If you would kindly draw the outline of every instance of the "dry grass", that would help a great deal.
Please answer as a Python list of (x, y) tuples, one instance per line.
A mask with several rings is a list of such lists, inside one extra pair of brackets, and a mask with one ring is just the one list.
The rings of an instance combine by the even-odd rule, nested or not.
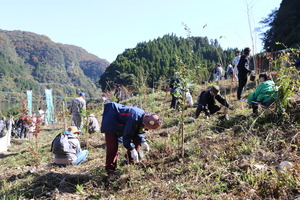
[[(0, 196), (4, 199), (32, 198), (37, 199), (295, 199), (299, 196), (300, 176), (299, 153), (300, 135), (299, 118), (293, 118), (294, 122), (278, 124), (272, 122), (272, 113), (264, 114), (257, 119), (250, 117), (251, 111), (246, 107), (242, 110), (238, 102), (232, 101), (237, 109), (229, 112), (230, 120), (225, 122), (222, 113), (205, 120), (201, 115), (194, 123), (185, 123), (184, 129), (185, 137), (185, 157), (181, 158), (178, 146), (178, 120), (181, 113), (169, 108), (170, 102), (170, 97), (165, 98), (164, 93), (157, 93), (147, 96), (146, 105), (151, 105), (145, 110), (159, 113), (164, 119), (164, 125), (159, 129), (148, 133), (147, 138), (152, 151), (146, 153), (143, 162), (137, 165), (123, 165), (125, 150), (120, 144), (118, 176), (108, 177), (104, 171), (105, 159), (105, 147), (104, 136), (99, 133), (89, 136), (89, 155), (87, 161), (81, 165), (62, 168), (57, 167), (52, 164), (52, 156), (49, 151), (51, 141), (60, 130), (43, 130), (39, 138), (39, 149), (38, 160), (32, 159), (31, 142), (15, 139), (10, 151), (1, 155)], [(293, 162), (293, 168), (283, 172), (277, 170), (278, 164), (283, 161)], [(196, 108), (188, 108), (185, 112), (185, 121), (194, 114)], [(123, 102), (131, 106), (138, 100), (133, 99)], [(85, 148), (85, 138), (81, 145)], [(299, 110), (298, 105), (292, 109)], [(100, 113), (97, 118), (101, 118)]]

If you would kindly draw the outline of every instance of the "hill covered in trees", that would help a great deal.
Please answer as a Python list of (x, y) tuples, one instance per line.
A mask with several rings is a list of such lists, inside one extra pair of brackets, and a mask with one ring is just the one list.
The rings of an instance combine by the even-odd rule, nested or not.
[[(290, 48), (298, 48), (299, 50), (300, 44), (300, 11), (299, 13), (300, 1), (298, 0), (283, 0), (281, 4), (279, 9), (273, 10), (261, 23), (265, 25), (265, 26), (269, 28), (266, 32), (262, 34), (263, 36), (264, 48), (269, 51), (274, 50), (280, 50), (287, 47)], [(283, 44), (284, 46), (276, 44), (279, 42)]]
[[(151, 87), (156, 83), (161, 83), (169, 79), (174, 76), (174, 72), (178, 71), (180, 63), (184, 63), (189, 70), (193, 70), (195, 75), (195, 79), (199, 81), (202, 79), (209, 80), (209, 71), (214, 67), (216, 63), (222, 63), (225, 67), (227, 62), (232, 60), (235, 55), (235, 49), (231, 49), (223, 50), (219, 45), (217, 40), (210, 40), (206, 37), (194, 37), (182, 38), (172, 34), (168, 34), (160, 38), (155, 39), (151, 41), (139, 43), (134, 49), (127, 49), (121, 54), (117, 58), (106, 70), (100, 79), (99, 83), (104, 90), (112, 88), (115, 83), (127, 86), (133, 86), (138, 89), (141, 81), (145, 81), (146, 85)], [(294, 48), (299, 49), (300, 43), (299, 21), (300, 17), (299, 9), (300, 4), (300, 0), (283, 0), (279, 8), (270, 13), (261, 23), (269, 29), (266, 32), (262, 33), (264, 46), (268, 52), (280, 50), (288, 48)], [(265, 58), (262, 64), (264, 69), (268, 67), (269, 61)]]
[(116, 83), (128, 86), (134, 85), (137, 86), (142, 81), (141, 79), (144, 75), (145, 83), (150, 86), (155, 83), (170, 79), (179, 68), (181, 63), (187, 63), (190, 70), (194, 70), (198, 80), (202, 79), (207, 80), (209, 75), (209, 71), (218, 63), (223, 63), (224, 66), (234, 58), (236, 49), (223, 50), (220, 46), (217, 40), (210, 40), (206, 37), (197, 37), (181, 38), (172, 34), (170, 35), (166, 35), (148, 42), (139, 43), (134, 49), (127, 49), (121, 54), (117, 58), (106, 70), (100, 79), (99, 83), (104, 90), (112, 87)]
[(10, 31), (0, 30), (0, 91), (6, 91), (23, 92), (26, 90), (32, 89), (37, 93), (43, 93), (45, 88), (52, 88), (55, 95), (64, 95), (73, 94), (82, 90), (83, 90), (91, 96), (97, 90), (96, 83), (100, 76), (105, 70), (105, 69), (110, 63), (107, 61), (87, 52), (83, 48), (71, 45), (56, 43), (46, 36), (24, 31)]

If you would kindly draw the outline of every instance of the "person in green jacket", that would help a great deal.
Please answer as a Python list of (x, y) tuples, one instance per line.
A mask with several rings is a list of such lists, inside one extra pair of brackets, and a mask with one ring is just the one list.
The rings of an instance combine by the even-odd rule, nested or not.
[(253, 113), (257, 113), (258, 109), (258, 105), (261, 104), (267, 107), (268, 107), (274, 102), (277, 95), (277, 89), (270, 73), (266, 72), (264, 72), (259, 75), (259, 81), (260, 83), (256, 90), (248, 96), (248, 104), (251, 105), (252, 109), (253, 109)]

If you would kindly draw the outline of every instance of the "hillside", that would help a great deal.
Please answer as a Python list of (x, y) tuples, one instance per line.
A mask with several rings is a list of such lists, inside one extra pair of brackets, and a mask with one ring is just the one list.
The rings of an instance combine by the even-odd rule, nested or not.
[(24, 90), (32, 89), (36, 92), (42, 94), (45, 88), (53, 88), (54, 95), (70, 95), (82, 90), (86, 91), (89, 96), (93, 96), (93, 95), (97, 89), (95, 84), (110, 63), (104, 59), (101, 59), (80, 47), (58, 43), (54, 43), (51, 39), (46, 36), (24, 31), (10, 31), (0, 30), (0, 84), (1, 82), (0, 91), (5, 91), (24, 92)]
[(134, 48), (126, 50), (116, 58), (106, 70), (101, 77), (99, 83), (103, 90), (108, 90), (116, 84), (132, 87), (138, 90), (141, 82), (145, 82), (148, 87), (157, 87), (157, 85), (163, 82), (165, 83), (169, 81), (171, 77), (174, 77), (174, 73), (180, 69), (179, 60), (183, 63), (188, 63), (188, 69), (192, 70), (195, 75), (194, 81), (198, 83), (199, 80), (209, 80), (210, 72), (217, 63), (221, 63), (225, 67), (230, 60), (230, 63), (235, 56), (236, 49), (231, 49), (223, 50), (220, 46), (217, 40), (210, 40), (206, 37), (192, 37), (186, 38), (178, 37), (172, 33), (147, 42), (141, 42)]
[[(85, 135), (81, 136), (82, 148), (88, 148), (89, 154), (87, 161), (78, 166), (69, 166), (65, 168), (60, 168), (53, 165), (52, 155), (49, 151), (51, 140), (62, 130), (63, 124), (56, 124), (56, 128), (48, 127), (43, 127), (37, 141), (37, 152), (35, 148), (35, 139), (27, 140), (13, 139), (10, 151), (0, 155), (1, 172), (0, 195), (5, 199), (21, 199), (25, 198), (44, 199), (165, 199), (191, 199), (210, 200), (229, 199), (233, 200), (248, 199), (262, 200), (271, 199), (291, 200), (300, 198), (300, 170), (299, 161), (300, 129), (299, 122), (300, 100), (298, 94), (293, 98), (293, 104), (288, 111), (289, 117), (282, 121), (277, 120), (273, 109), (261, 110), (258, 116), (251, 115), (251, 110), (242, 102), (235, 101), (235, 84), (233, 93), (230, 93), (230, 84), (226, 81), (221, 83), (221, 92), (236, 109), (232, 111), (228, 111), (229, 119), (225, 120), (223, 111), (207, 119), (203, 114), (193, 123), (189, 123), (189, 117), (194, 116), (195, 108), (188, 108), (183, 111), (184, 127), (184, 157), (181, 157), (179, 128), (180, 124), (181, 112), (169, 108), (171, 97), (164, 92), (159, 91), (153, 94), (148, 94), (141, 98), (135, 97), (122, 102), (127, 105), (137, 104), (142, 99), (142, 105), (147, 111), (158, 113), (163, 119), (163, 124), (161, 128), (149, 132), (146, 136), (151, 149), (150, 152), (144, 152), (145, 156), (142, 163), (138, 165), (123, 165), (125, 150), (120, 144), (119, 149), (118, 167), (119, 175), (114, 177), (108, 177), (104, 170), (105, 160), (105, 144), (104, 135), (99, 133), (91, 135), (87, 141)], [(280, 165), (284, 160), (293, 163), (293, 167), (286, 170), (281, 169)], [(102, 106), (98, 105), (96, 110), (92, 110), (101, 123)], [(203, 90), (200, 85), (194, 89), (193, 98), (196, 99), (198, 94)], [(253, 91), (254, 84), (249, 84), (246, 96)]]

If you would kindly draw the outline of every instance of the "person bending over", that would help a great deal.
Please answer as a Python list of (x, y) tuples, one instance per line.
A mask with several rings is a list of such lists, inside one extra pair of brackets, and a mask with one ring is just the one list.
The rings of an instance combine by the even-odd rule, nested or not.
[(144, 148), (149, 152), (149, 147), (144, 136), (145, 130), (150, 129), (156, 129), (161, 126), (161, 119), (157, 114), (153, 113), (146, 113), (144, 110), (137, 107), (125, 106), (121, 104), (114, 102), (109, 102), (104, 105), (103, 117), (101, 125), (101, 132), (105, 133), (106, 149), (106, 164), (105, 168), (109, 176), (110, 175), (114, 175), (117, 166), (118, 148), (118, 138), (122, 137), (122, 141), (123, 145), (127, 150), (127, 154), (129, 163), (139, 163), (139, 158), (138, 151), (140, 146)]

